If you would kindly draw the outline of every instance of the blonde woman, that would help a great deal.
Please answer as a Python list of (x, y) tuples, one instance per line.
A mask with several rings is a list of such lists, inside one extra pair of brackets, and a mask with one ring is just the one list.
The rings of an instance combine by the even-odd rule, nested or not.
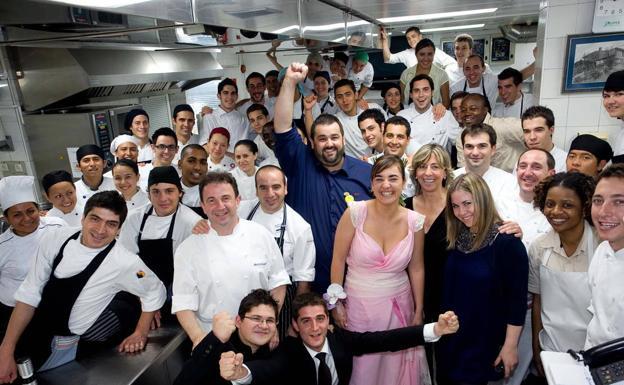
[(482, 384), (510, 376), (518, 362), (517, 346), (520, 333), (525, 320), (528, 276), (528, 260), (526, 250), (520, 239), (499, 231), (501, 220), (496, 210), (489, 188), (482, 178), (475, 174), (469, 173), (460, 176), (449, 185), (446, 206), (447, 236), (449, 247), (444, 274), (442, 308), (453, 309), (462, 321), (462, 326), (458, 333), (440, 345), (440, 355), (445, 358), (440, 363), (440, 374), (445, 377), (443, 384)]

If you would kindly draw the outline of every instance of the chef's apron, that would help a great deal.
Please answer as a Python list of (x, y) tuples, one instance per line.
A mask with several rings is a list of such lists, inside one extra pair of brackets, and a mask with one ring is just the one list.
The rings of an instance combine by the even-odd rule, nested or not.
[(70, 277), (58, 278), (54, 275), (55, 270), (63, 258), (64, 249), (69, 241), (78, 239), (80, 231), (74, 234), (64, 242), (53, 262), (50, 278), (43, 289), (40, 302), (29, 325), (22, 335), (23, 346), (30, 356), (39, 371), (47, 370), (62, 365), (75, 359), (79, 337), (71, 332), (68, 325), (71, 312), (76, 300), (93, 274), (99, 267), (116, 243), (115, 239), (104, 249), (95, 256), (83, 271)]
[(173, 214), (167, 234), (165, 238), (145, 240), (141, 239), (143, 230), (147, 220), (153, 211), (153, 205), (144, 215), (140, 226), (138, 238), (139, 256), (143, 261), (158, 277), (163, 282), (169, 293), (173, 278), (173, 260), (174, 254), (172, 237), (177, 211)]
[[(561, 352), (566, 352), (569, 348), (577, 351), (583, 349), (586, 337), (587, 327), (591, 319), (591, 314), (587, 309), (590, 303), (591, 295), (587, 272), (562, 272), (546, 267), (552, 253), (550, 247), (545, 254), (540, 269), (540, 281), (541, 315), (543, 328), (539, 333), (539, 341), (543, 350)], [(588, 234), (587, 247), (588, 258), (590, 263), (593, 253), (594, 240), (592, 234)]]

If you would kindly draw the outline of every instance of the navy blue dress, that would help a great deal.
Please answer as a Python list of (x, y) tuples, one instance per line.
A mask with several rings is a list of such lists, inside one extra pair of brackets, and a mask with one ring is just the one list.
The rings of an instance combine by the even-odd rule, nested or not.
[(440, 353), (444, 358), (440, 363), (440, 372), (450, 380), (471, 383), (481, 383), (502, 378), (503, 373), (495, 371), (493, 364), (500, 351), (505, 339), (507, 324), (522, 326), (525, 320), (528, 277), (528, 260), (526, 250), (520, 239), (508, 234), (498, 234), (488, 245), (474, 252), (463, 252), (457, 249), (450, 250), (445, 268), (444, 289), (442, 304), (443, 310), (452, 310), (459, 316), (460, 328), (456, 334), (443, 337), (439, 343)]

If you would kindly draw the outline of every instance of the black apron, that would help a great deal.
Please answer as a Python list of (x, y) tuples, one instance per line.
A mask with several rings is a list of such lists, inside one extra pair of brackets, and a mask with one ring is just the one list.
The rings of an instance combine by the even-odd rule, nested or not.
[[(284, 301), (278, 319), (278, 330), (281, 341), (286, 337), (288, 329), (291, 323), (291, 304), (296, 292), (296, 286), (291, 277), (291, 284), (287, 286)], [(284, 240), (287, 220), (287, 208), (284, 203), (283, 210), (283, 219), (279, 231), (279, 237), (274, 238), (283, 257)], [(257, 211), (260, 205), (259, 201), (253, 208), (246, 219), (251, 220)]]
[(141, 238), (143, 229), (148, 218), (153, 212), (153, 205), (144, 215), (140, 226), (138, 238), (139, 256), (143, 261), (158, 277), (169, 291), (173, 280), (173, 263), (174, 253), (172, 236), (178, 207), (172, 217), (167, 235), (164, 239), (160, 239), (142, 240)]
[(36, 367), (40, 366), (51, 353), (51, 343), (54, 336), (70, 336), (74, 334), (69, 330), (68, 323), (74, 303), (93, 274), (99, 267), (116, 243), (115, 239), (104, 249), (98, 253), (82, 272), (68, 278), (57, 278), (54, 274), (55, 269), (62, 260), (65, 247), (69, 241), (78, 239), (79, 231), (66, 240), (63, 244), (53, 262), (50, 278), (43, 289), (40, 302), (28, 327), (23, 334), (26, 349), (31, 356)]

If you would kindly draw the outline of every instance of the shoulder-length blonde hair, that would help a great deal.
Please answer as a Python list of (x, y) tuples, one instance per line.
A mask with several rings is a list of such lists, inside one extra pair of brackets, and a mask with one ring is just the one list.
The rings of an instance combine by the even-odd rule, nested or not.
[(485, 181), (479, 176), (473, 173), (467, 173), (458, 177), (449, 185), (447, 195), (446, 213), (447, 233), (447, 239), (449, 243), (449, 249), (454, 249), (459, 236), (460, 231), (465, 225), (454, 215), (451, 198), (452, 193), (456, 191), (463, 191), (471, 194), (474, 213), (475, 222), (473, 226), (476, 230), (475, 238), (470, 251), (474, 251), (478, 249), (484, 241), (493, 225), (501, 221), (500, 217), (497, 211), (489, 188)]
[(422, 146), (412, 157), (412, 161), (410, 167), (410, 176), (415, 187), (416, 195), (420, 195), (421, 189), (418, 181), (416, 177), (416, 173), (418, 168), (429, 161), (432, 156), (435, 156), (437, 162), (444, 171), (445, 173), (445, 178), (442, 182), (442, 187), (445, 187), (450, 184), (453, 179), (453, 171), (450, 157), (447, 151), (439, 145), (434, 143), (430, 143)]

